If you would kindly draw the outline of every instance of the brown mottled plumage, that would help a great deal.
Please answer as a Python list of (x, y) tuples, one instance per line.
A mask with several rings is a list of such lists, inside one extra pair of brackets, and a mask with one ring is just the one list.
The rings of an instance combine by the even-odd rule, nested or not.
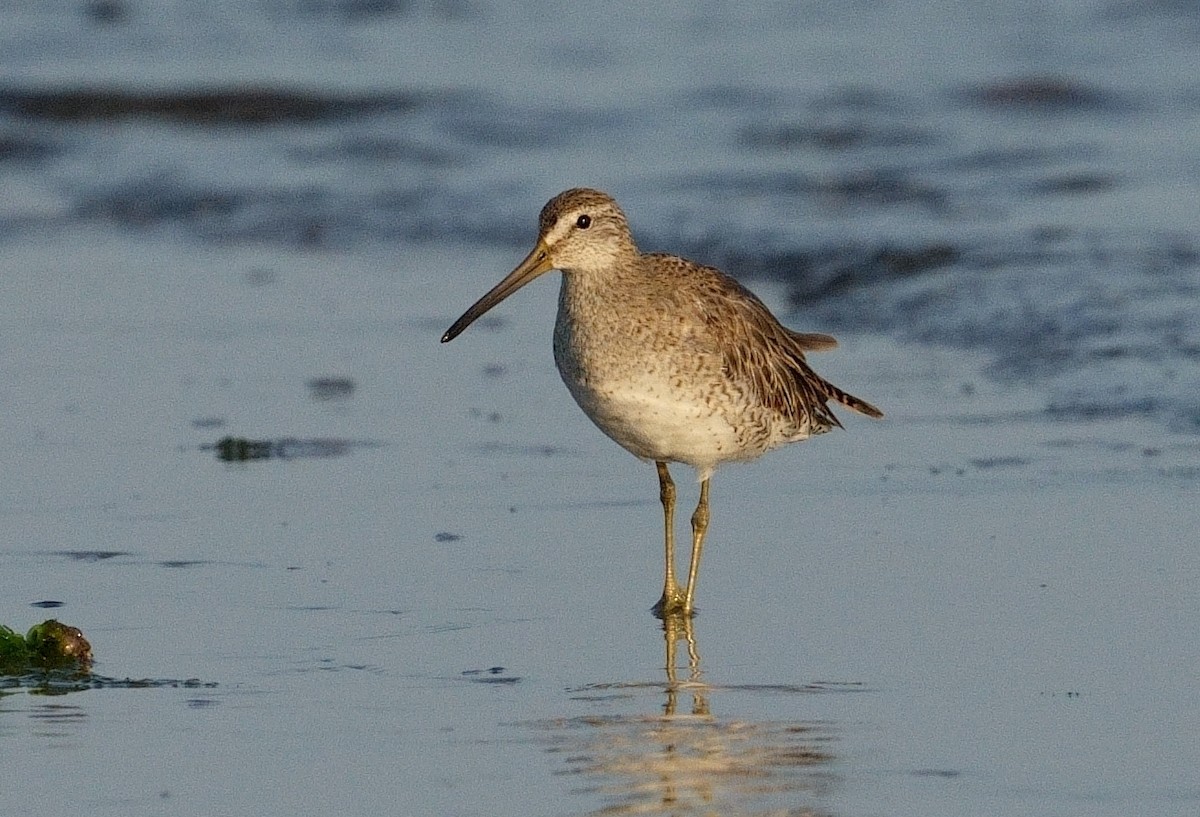
[[(507, 296), (551, 268), (563, 271), (554, 338), (554, 358), (565, 384), (586, 414), (603, 432), (639, 458), (656, 463), (665, 518), (666, 568), (663, 595), (655, 609), (661, 615), (691, 615), (700, 556), (708, 521), (709, 478), (720, 463), (756, 458), (770, 449), (842, 426), (827, 404), (832, 401), (877, 419), (883, 416), (878, 409), (830, 384), (811, 369), (804, 353), (832, 349), (838, 344), (830, 335), (794, 332), (781, 325), (757, 297), (723, 272), (672, 255), (639, 253), (624, 214), (610, 196), (597, 190), (576, 187), (555, 197), (540, 212), (538, 241), (532, 253), (515, 270), (462, 315), (441, 338), (446, 343)], [(687, 585), (681, 589), (675, 581), (673, 526), (675, 491), (666, 463), (681, 462), (696, 468), (701, 484), (700, 501), (692, 518), (693, 546)]]

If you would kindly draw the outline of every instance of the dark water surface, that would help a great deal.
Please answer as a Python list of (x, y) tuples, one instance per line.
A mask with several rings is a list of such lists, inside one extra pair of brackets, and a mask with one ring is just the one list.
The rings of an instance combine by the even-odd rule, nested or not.
[[(85, 630), (105, 677), (200, 679), (204, 688), (94, 689), (53, 697), (0, 689), (1, 812), (56, 814), (910, 814), (1193, 815), (1200, 809), (1196, 493), (1200, 470), (1200, 6), (1171, 0), (1014, 2), (481, 4), (467, 0), (212, 0), (20, 0), (0, 4), (0, 436), (8, 478), (0, 488), (0, 621), (21, 630), (47, 616), (36, 602), (62, 600), (54, 615)], [(887, 409), (888, 417), (718, 475), (696, 631), (663, 633), (646, 611), (657, 592), (659, 512), (653, 474), (590, 428), (557, 381), (548, 350), (554, 285), (528, 289), (448, 348), (435, 343), (447, 324), (525, 253), (542, 203), (563, 187), (601, 186), (622, 201), (643, 249), (678, 252), (738, 274), (798, 329), (838, 333), (843, 348), (817, 359), (822, 373)]]

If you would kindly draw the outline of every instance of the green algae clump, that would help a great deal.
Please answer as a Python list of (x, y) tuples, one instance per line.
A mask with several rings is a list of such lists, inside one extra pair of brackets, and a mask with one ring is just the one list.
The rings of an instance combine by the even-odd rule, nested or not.
[(42, 670), (88, 670), (92, 661), (91, 646), (80, 629), (52, 619), (33, 626), (24, 637), (4, 625), (0, 625), (0, 675), (19, 675)]

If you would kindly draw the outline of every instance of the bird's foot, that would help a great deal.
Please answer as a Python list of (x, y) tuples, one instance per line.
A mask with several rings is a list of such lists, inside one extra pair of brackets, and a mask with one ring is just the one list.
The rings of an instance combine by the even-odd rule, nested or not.
[(669, 618), (692, 617), (696, 613), (695, 609), (687, 604), (686, 592), (677, 587), (665, 588), (662, 596), (652, 609), (652, 613), (657, 617), (664, 620)]

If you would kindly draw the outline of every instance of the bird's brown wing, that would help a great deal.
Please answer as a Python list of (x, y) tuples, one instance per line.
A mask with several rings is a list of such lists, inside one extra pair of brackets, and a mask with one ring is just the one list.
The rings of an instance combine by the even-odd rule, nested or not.
[(819, 376), (807, 363), (805, 352), (836, 348), (837, 341), (827, 334), (793, 332), (782, 325), (756, 296), (735, 280), (712, 268), (704, 267), (697, 271), (697, 282), (707, 291), (701, 300), (711, 335), (718, 338), (725, 365), (732, 378), (749, 386), (763, 404), (802, 425), (842, 426), (827, 404), (830, 399), (870, 417), (881, 418), (884, 414), (874, 406), (843, 391)]

